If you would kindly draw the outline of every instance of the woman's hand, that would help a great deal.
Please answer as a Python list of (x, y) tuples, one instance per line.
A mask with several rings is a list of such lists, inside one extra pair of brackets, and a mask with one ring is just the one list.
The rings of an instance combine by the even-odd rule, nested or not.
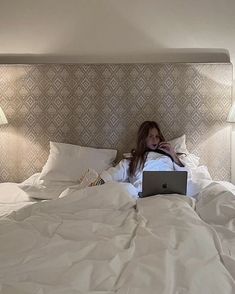
[(175, 163), (179, 165), (180, 166), (184, 166), (179, 159), (174, 149), (171, 145), (170, 143), (166, 142), (160, 142), (158, 146), (158, 149), (162, 150), (171, 156)]
[(173, 148), (170, 143), (166, 142), (160, 142), (158, 146), (158, 149), (165, 151), (166, 153), (170, 155), (174, 158), (176, 155), (176, 154)]

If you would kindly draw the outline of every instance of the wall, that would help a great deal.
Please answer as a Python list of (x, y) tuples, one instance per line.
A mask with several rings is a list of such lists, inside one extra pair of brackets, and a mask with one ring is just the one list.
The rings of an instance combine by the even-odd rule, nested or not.
[(187, 61), (224, 61), (228, 59), (229, 51), (232, 63), (235, 57), (235, 21), (233, 13), (235, 9), (235, 2), (231, 0), (201, 0), (197, 1), (191, 0), (121, 0), (117, 1), (111, 0), (23, 0), (0, 0), (0, 46), (1, 62), (107, 62)]
[[(1, 103), (8, 111), (8, 117), (10, 124), (0, 130), (0, 181), (22, 181), (36, 172), (40, 172), (48, 157), (49, 149), (48, 141), (63, 142), (86, 146), (118, 149), (118, 159), (122, 159), (122, 153), (128, 152), (135, 147), (135, 137), (139, 124), (145, 120), (158, 120), (166, 140), (186, 134), (188, 150), (201, 158), (200, 162), (207, 166), (212, 177), (216, 180), (230, 180), (230, 129), (225, 121), (231, 102), (231, 96), (232, 68), (231, 64), (168, 63), (142, 64), (134, 63), (132, 64), (80, 64), (0, 65), (0, 83)], [(13, 110), (10, 114), (9, 109)]]
[(27, 63), (62, 62), (159, 62), (163, 61), (218, 62), (235, 61), (235, 20), (234, 16), (235, 6), (235, 0), (153, 0), (42, 0), (0, 0), (0, 63)]

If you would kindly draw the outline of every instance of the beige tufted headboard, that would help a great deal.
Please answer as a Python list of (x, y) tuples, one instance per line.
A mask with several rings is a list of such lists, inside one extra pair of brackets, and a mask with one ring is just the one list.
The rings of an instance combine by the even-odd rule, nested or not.
[(0, 127), (0, 181), (22, 181), (34, 173), (41, 170), (48, 156), (49, 148), (49, 141), (65, 142), (89, 146), (112, 148), (118, 149), (120, 158), (121, 154), (130, 150), (135, 144), (135, 134), (140, 123), (145, 120), (156, 120), (160, 125), (166, 138), (170, 139), (185, 133), (187, 137), (187, 146), (190, 151), (200, 156), (202, 164), (206, 164), (213, 178), (221, 180), (230, 180), (230, 126), (225, 122), (231, 103), (232, 67), (230, 63), (223, 64), (181, 63), (159, 63), (157, 64), (41, 64), (19, 65), (0, 65), (0, 105), (8, 117), (9, 125)]

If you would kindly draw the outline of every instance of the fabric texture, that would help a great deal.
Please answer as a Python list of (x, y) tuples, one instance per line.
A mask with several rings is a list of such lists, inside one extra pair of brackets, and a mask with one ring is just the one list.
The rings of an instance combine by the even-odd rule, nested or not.
[(235, 294), (234, 274), (235, 262), (234, 242), (235, 238), (234, 221), (235, 210), (234, 205), (234, 196), (222, 189), (211, 186), (201, 192), (197, 209), (199, 216), (195, 210), (195, 201), (188, 197), (177, 195), (160, 195), (137, 200), (132, 199), (133, 185), (126, 183), (107, 183), (103, 185), (81, 189), (68, 189), (62, 199), (37, 203), (22, 209), (0, 220), (1, 233), (0, 238), (0, 288), (2, 293), (45, 293), (49, 294), (86, 293), (124, 293), (135, 294), (178, 293)]

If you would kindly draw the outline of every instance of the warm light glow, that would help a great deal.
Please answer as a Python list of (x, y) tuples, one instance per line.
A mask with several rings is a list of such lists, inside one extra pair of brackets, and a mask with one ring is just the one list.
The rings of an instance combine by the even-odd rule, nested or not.
[(234, 103), (231, 108), (227, 118), (227, 122), (231, 122), (235, 123), (235, 103)]
[(0, 125), (7, 124), (8, 122), (6, 117), (1, 107), (0, 108)]

